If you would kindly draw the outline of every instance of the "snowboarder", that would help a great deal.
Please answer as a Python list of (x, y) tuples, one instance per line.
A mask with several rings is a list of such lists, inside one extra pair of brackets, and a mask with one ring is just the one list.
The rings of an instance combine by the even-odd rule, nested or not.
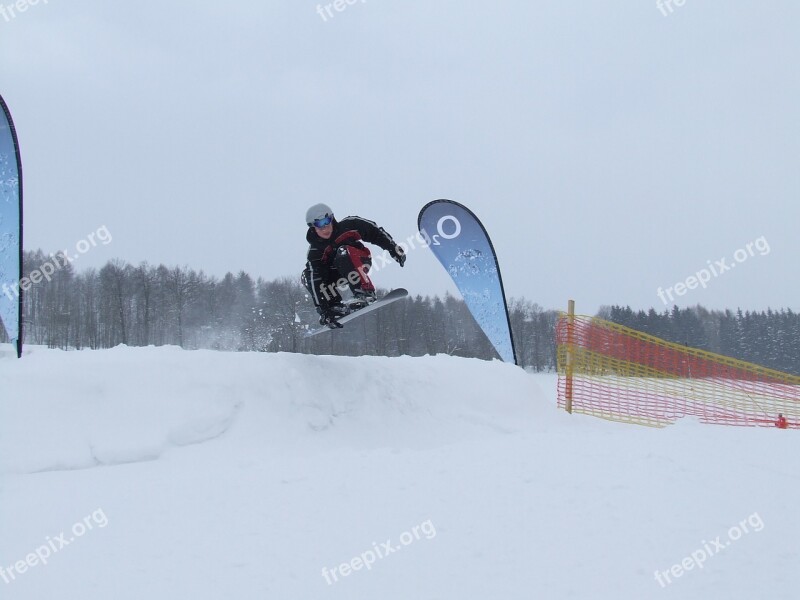
[[(325, 204), (315, 204), (306, 212), (306, 222), (309, 228), (306, 235), (309, 246), (306, 267), (302, 275), (302, 282), (309, 291), (320, 318), (320, 324), (333, 328), (342, 327), (336, 319), (376, 300), (375, 287), (368, 274), (372, 264), (371, 254), (363, 242), (374, 244), (386, 251), (402, 268), (406, 259), (405, 252), (382, 227), (371, 221), (357, 216), (349, 216), (337, 221), (331, 208)], [(348, 304), (344, 304), (337, 287), (349, 287), (354, 299)]]
[(775, 422), (776, 427), (783, 429), (787, 429), (788, 427), (788, 421), (785, 416), (781, 413), (779, 413), (778, 416), (776, 423)]

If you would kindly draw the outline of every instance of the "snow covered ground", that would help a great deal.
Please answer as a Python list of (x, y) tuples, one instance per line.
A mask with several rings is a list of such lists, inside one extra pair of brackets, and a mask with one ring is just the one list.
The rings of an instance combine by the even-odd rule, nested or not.
[(555, 408), (555, 375), (531, 375), (509, 365), (448, 357), (355, 358), (122, 348), (105, 351), (63, 352), (35, 348), (19, 361), (4, 353), (0, 366), (0, 599), (80, 598), (85, 600), (260, 599), (525, 599), (798, 598), (796, 574), (800, 558), (800, 439), (793, 430), (725, 428), (686, 422), (659, 431), (562, 413)]

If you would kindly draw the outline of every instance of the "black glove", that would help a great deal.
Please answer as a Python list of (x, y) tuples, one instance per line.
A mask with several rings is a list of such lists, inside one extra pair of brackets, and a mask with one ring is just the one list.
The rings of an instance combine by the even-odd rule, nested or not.
[(402, 247), (398, 245), (390, 252), (390, 256), (395, 260), (396, 260), (400, 267), (403, 267), (407, 257)]
[(319, 321), (321, 325), (326, 326), (332, 329), (339, 328), (343, 328), (342, 324), (338, 323), (337, 318), (338, 316), (342, 316), (329, 308), (317, 308), (320, 315), (320, 319)]

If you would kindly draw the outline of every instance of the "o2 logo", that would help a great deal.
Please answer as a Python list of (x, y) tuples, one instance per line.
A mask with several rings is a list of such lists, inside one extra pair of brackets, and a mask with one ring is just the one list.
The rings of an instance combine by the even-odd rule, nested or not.
[(459, 220), (454, 215), (445, 215), (440, 218), (437, 223), (437, 234), (431, 236), (433, 246), (434, 245), (441, 245), (439, 238), (447, 240), (456, 238), (460, 235), (462, 228)]

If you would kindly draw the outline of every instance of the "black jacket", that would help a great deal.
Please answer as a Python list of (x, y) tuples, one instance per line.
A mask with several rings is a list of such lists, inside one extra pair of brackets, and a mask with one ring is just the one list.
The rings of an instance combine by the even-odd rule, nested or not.
[(397, 253), (395, 243), (391, 236), (382, 228), (372, 221), (356, 216), (349, 216), (339, 221), (333, 219), (333, 233), (329, 239), (324, 239), (318, 236), (313, 226), (309, 227), (306, 238), (310, 245), (307, 253), (306, 276), (312, 292), (312, 298), (316, 306), (327, 306), (328, 302), (321, 292), (321, 285), (333, 284), (339, 278), (348, 274), (337, 274), (333, 268), (333, 261), (336, 251), (339, 246), (349, 245), (363, 248), (363, 242), (374, 244), (387, 251), (394, 257)]

